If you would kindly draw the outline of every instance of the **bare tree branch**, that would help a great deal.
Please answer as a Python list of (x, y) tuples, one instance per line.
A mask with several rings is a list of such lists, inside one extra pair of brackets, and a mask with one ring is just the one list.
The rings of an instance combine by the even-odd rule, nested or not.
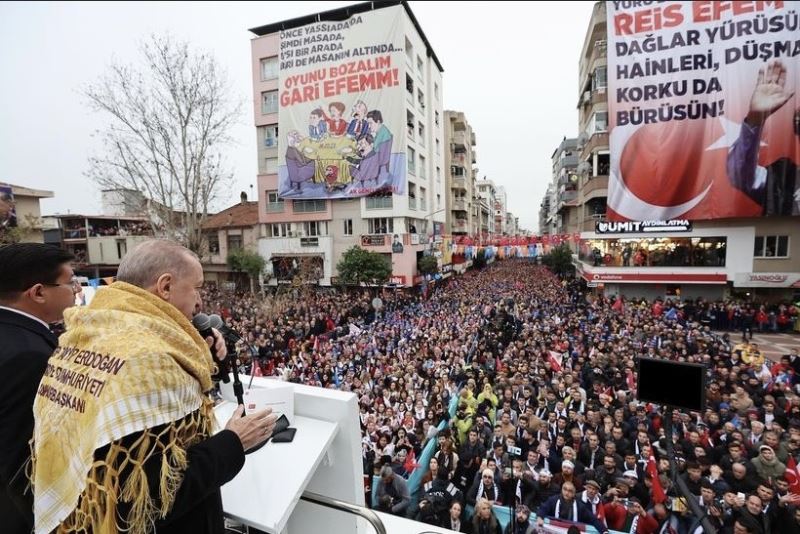
[(140, 68), (114, 63), (101, 79), (83, 90), (91, 109), (110, 117), (108, 127), (100, 133), (104, 148), (102, 154), (90, 157), (87, 175), (105, 189), (125, 189), (139, 191), (147, 201), (143, 208), (157, 234), (178, 240), (196, 253), (203, 253), (202, 225), (214, 200), (229, 189), (233, 176), (224, 163), (223, 151), (232, 141), (230, 131), (241, 115), (242, 107), (232, 96), (225, 74), (211, 55), (191, 50), (188, 43), (175, 41), (169, 37), (153, 35), (141, 48), (143, 62)]

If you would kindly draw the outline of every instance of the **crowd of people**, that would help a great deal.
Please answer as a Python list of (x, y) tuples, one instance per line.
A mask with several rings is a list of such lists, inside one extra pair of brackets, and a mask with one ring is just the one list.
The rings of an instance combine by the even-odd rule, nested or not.
[[(673, 439), (679, 474), (710, 521), (720, 532), (800, 532), (800, 499), (792, 492), (800, 443), (800, 358), (794, 349), (777, 363), (766, 359), (747, 336), (768, 308), (735, 302), (628, 301), (592, 295), (577, 281), (562, 280), (528, 260), (509, 260), (449, 280), (425, 293), (324, 290), (266, 298), (226, 294), (209, 287), (203, 301), (243, 336), (254, 374), (281, 375), (288, 381), (352, 391), (360, 400), (365, 475), (379, 477), (372, 507), (465, 532), (499, 532), (497, 506), (514, 510), (507, 532), (530, 532), (543, 517), (589, 523), (599, 530), (647, 533), (688, 533), (700, 528), (669, 474), (666, 440)], [(703, 364), (707, 371), (706, 410), (669, 413), (662, 407), (637, 401), (635, 363), (640, 355)], [(774, 308), (775, 324), (782, 315), (796, 321), (799, 308), (788, 303)], [(426, 466), (416, 462), (431, 439), (437, 451)], [(426, 473), (413, 495), (407, 480), (417, 469)], [(673, 436), (666, 436), (665, 417), (672, 417)], [(716, 333), (727, 328), (743, 331), (745, 336)]]

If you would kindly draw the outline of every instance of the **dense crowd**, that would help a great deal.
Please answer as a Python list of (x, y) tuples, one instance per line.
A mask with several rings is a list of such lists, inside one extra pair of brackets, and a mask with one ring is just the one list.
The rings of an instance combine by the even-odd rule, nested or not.
[[(226, 294), (209, 287), (203, 301), (246, 339), (241, 349), (256, 374), (278, 375), (295, 382), (352, 391), (359, 396), (365, 474), (380, 476), (373, 507), (446, 527), (479, 533), (501, 531), (495, 515), (498, 505), (514, 510), (508, 532), (529, 532), (538, 516), (589, 523), (602, 532), (609, 529), (640, 533), (693, 532), (698, 526), (670, 476), (666, 442), (673, 439), (679, 473), (706, 515), (721, 532), (800, 532), (800, 502), (789, 489), (800, 448), (800, 359), (795, 349), (776, 363), (765, 358), (749, 338), (753, 329), (790, 330), (799, 313), (791, 302), (773, 306), (726, 302), (609, 299), (588, 294), (579, 282), (562, 280), (526, 260), (510, 260), (451, 279), (423, 294), (392, 290), (324, 290), (266, 298)], [(635, 364), (639, 355), (704, 364), (708, 373), (705, 411), (666, 413), (661, 406), (637, 402)], [(425, 473), (419, 490), (410, 496), (407, 480), (418, 469)], [(416, 461), (432, 438), (437, 450), (427, 466)], [(664, 417), (673, 417), (673, 436), (666, 436)]]

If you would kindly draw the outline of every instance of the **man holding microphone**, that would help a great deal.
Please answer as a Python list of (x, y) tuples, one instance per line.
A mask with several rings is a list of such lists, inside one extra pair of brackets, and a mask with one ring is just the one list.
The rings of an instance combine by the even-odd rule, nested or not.
[(223, 430), (213, 435), (214, 415), (210, 395), (214, 365), (209, 346), (221, 361), (226, 354), (222, 336), (217, 332), (204, 339), (191, 324), (192, 315), (199, 309), (203, 274), (197, 255), (171, 241), (149, 240), (125, 256), (118, 269), (117, 282), (99, 291), (89, 306), (67, 310), (65, 317), (66, 331), (50, 359), (34, 403), (33, 471), (35, 532), (76, 531), (141, 534), (149, 532), (224, 533), (220, 487), (234, 477), (244, 465), (244, 452), (262, 443), (271, 436), (277, 419), (267, 410), (243, 416), (241, 405)]

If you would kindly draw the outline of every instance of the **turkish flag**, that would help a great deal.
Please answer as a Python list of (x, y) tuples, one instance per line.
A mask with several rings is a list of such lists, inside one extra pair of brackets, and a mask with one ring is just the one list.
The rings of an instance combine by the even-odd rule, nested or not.
[[(655, 504), (666, 502), (666, 495), (660, 482), (654, 456), (651, 454), (648, 459), (646, 469), (652, 481), (652, 499)], [(652, 452), (652, 445), (651, 450)]]
[(789, 484), (789, 491), (793, 494), (800, 494), (800, 472), (794, 458), (790, 455), (786, 463), (786, 469), (784, 478)]

